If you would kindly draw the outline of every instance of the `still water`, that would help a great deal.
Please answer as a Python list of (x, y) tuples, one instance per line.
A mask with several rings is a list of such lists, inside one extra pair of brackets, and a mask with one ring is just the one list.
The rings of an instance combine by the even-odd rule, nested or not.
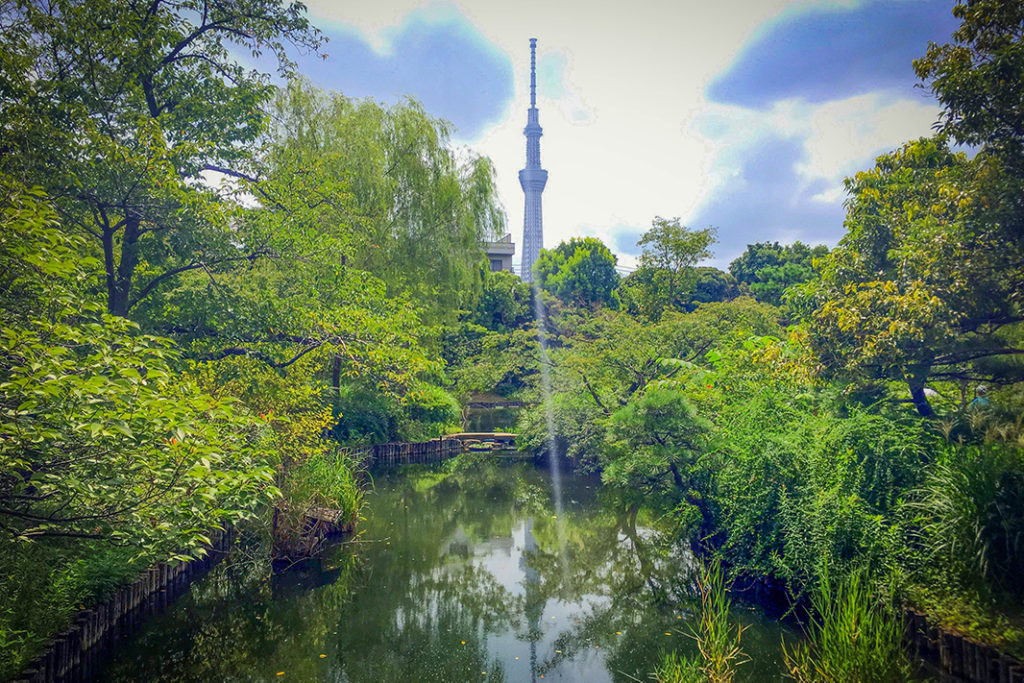
[[(597, 478), (562, 472), (562, 517), (555, 516), (549, 473), (529, 462), (494, 459), (468, 466), (461, 460), (435, 466), (414, 466), (376, 474), (357, 539), (333, 547), (317, 562), (274, 575), (263, 561), (246, 559), (244, 551), (234, 554), (119, 649), (99, 678), (108, 681), (341, 681), (349, 682), (574, 681), (647, 681), (664, 651), (697, 652), (689, 631), (698, 605), (691, 557), (651, 513), (612, 498)], [(741, 645), (752, 661), (741, 668), (741, 679), (762, 681), (781, 680), (781, 627), (751, 608), (735, 607), (734, 620), (746, 626)]]

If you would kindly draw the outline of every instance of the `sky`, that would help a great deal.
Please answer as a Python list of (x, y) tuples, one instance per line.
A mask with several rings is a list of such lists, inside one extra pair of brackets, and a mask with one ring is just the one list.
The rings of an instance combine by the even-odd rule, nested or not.
[(430, 113), (455, 125), (454, 144), (492, 158), (512, 238), (521, 247), (524, 199), (517, 177), (525, 162), (524, 129), (529, 98), (529, 38), (536, 37), (542, 163), (550, 175), (543, 197), (545, 247), (576, 236), (597, 236), (606, 242), (626, 268), (636, 264), (637, 240), (656, 217), (677, 218), (692, 228), (716, 227), (719, 241), (710, 264), (724, 268), (752, 242), (769, 241), (835, 244), (843, 233), (843, 178), (870, 167), (875, 156), (930, 133), (940, 108), (927, 89), (919, 86), (910, 62), (924, 53), (929, 41), (946, 43), (958, 24), (951, 14), (953, 0), (639, 0), (603, 3), (577, 0), (482, 0), (426, 3), (415, 0), (307, 0), (310, 18), (327, 36), (326, 57), (299, 56), (299, 69), (320, 87), (390, 103), (414, 96)]

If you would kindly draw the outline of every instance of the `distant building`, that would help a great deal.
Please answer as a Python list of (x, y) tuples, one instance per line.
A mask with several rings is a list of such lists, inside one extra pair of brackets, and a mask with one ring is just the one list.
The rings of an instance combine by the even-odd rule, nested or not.
[(519, 172), (520, 183), (525, 195), (523, 251), (521, 278), (527, 282), (532, 282), (532, 269), (543, 246), (543, 228), (541, 196), (546, 184), (548, 172), (541, 168), (540, 155), (540, 140), (542, 129), (539, 123), (536, 105), (536, 38), (530, 38), (531, 62), (530, 107), (528, 111), (528, 123), (524, 130), (526, 138), (526, 167)]
[(513, 257), (515, 253), (515, 243), (512, 243), (512, 234), (506, 234), (496, 241), (490, 241), (485, 243), (486, 251), (490, 266), (490, 272), (503, 271), (509, 271), (514, 273), (513, 261)]

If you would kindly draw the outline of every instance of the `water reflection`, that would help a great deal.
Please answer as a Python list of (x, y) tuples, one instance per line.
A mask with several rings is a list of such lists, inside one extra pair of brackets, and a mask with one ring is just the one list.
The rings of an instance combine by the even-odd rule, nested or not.
[[(124, 648), (102, 677), (112, 681), (313, 680), (336, 681), (609, 681), (646, 680), (664, 650), (694, 651), (693, 641), (685, 635), (695, 603), (690, 553), (663, 534), (648, 511), (609, 498), (595, 478), (562, 474), (563, 511), (558, 516), (552, 506), (549, 475), (527, 463), (492, 463), (450, 472), (432, 467), (378, 475), (358, 542), (334, 548), (319, 562), (275, 578), (262, 564), (225, 563)], [(743, 641), (756, 663), (757, 681), (778, 677), (778, 627), (745, 610), (737, 616), (752, 625)]]

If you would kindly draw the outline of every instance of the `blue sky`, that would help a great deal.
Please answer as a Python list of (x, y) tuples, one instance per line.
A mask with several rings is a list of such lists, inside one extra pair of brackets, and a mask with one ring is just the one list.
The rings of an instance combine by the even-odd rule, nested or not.
[(628, 266), (635, 261), (635, 241), (655, 216), (679, 217), (692, 227), (716, 226), (720, 235), (713, 264), (724, 266), (751, 242), (769, 240), (835, 243), (843, 233), (842, 178), (870, 165), (875, 155), (929, 132), (939, 109), (926, 90), (917, 87), (911, 61), (925, 52), (928, 41), (947, 42), (956, 25), (950, 0), (720, 0), (713, 4), (645, 0), (608, 7), (571, 0), (555, 3), (527, 0), (513, 4), (492, 1), (424, 3), (413, 0), (385, 0), (375, 5), (347, 0), (312, 0), (309, 13), (327, 35), (326, 58), (300, 57), (300, 69), (320, 86), (391, 103), (409, 95), (421, 101), (429, 113), (448, 120), (456, 127), (455, 142), (493, 158), (514, 241), (521, 242), (523, 200), (516, 176), (524, 161), (523, 128), (528, 95), (529, 37), (538, 37), (538, 101), (544, 133), (541, 158), (551, 177), (545, 192), (545, 242), (549, 247), (574, 235), (602, 237)]

